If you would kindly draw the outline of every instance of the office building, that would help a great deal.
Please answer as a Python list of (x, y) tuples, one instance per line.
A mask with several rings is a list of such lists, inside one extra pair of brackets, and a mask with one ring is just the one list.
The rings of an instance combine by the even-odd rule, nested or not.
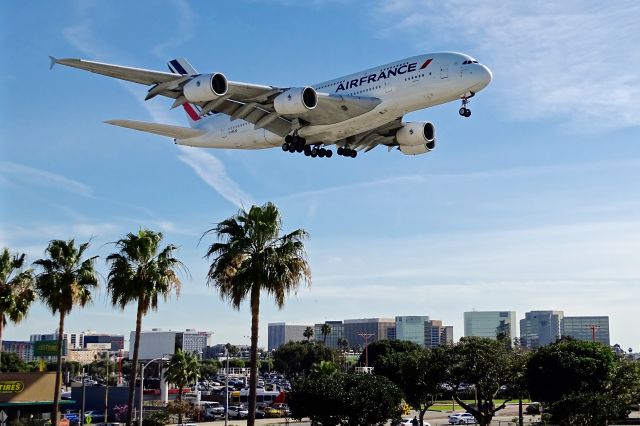
[(469, 312), (464, 312), (464, 337), (484, 337), (492, 339), (496, 339), (498, 335), (502, 334), (510, 340), (518, 336), (516, 325), (516, 311), (473, 311)]
[(395, 320), (390, 318), (366, 318), (364, 319), (350, 319), (344, 320), (344, 338), (347, 340), (350, 347), (365, 347), (365, 343), (369, 343), (369, 344), (378, 340), (386, 340), (388, 336), (388, 328), (395, 328)]
[[(155, 328), (150, 331), (142, 331), (140, 336), (139, 359), (144, 360), (149, 360), (166, 356), (171, 356), (179, 349), (184, 352), (195, 353), (199, 356), (201, 356), (210, 339), (212, 332), (198, 332), (192, 329), (184, 331), (165, 331)], [(135, 342), (135, 331), (130, 332), (130, 340), (129, 353), (133, 354)]]
[(32, 341), (13, 341), (7, 340), (2, 342), (2, 353), (14, 353), (21, 359), (26, 362), (34, 361), (38, 359), (33, 354), (34, 345)]
[(579, 340), (592, 341), (596, 341), (608, 346), (610, 345), (609, 322), (609, 316), (567, 316), (563, 318), (562, 327), (562, 337), (572, 337)]
[[(314, 324), (314, 339), (317, 341), (322, 342), (328, 347), (335, 349), (339, 347), (338, 343), (341, 342), (344, 337), (344, 325), (342, 321), (325, 321), (324, 323)], [(325, 323), (331, 328), (329, 334), (325, 337), (322, 333), (322, 328)]]
[(520, 320), (520, 334), (521, 346), (532, 349), (555, 342), (562, 336), (562, 324), (564, 316), (563, 311), (532, 311), (526, 313), (524, 319)]
[(271, 351), (290, 341), (298, 341), (307, 340), (304, 336), (304, 332), (309, 325), (297, 325), (282, 323), (268, 323), (268, 350)]
[(434, 348), (438, 346), (453, 343), (453, 326), (444, 326), (440, 320), (431, 320), (426, 322), (425, 321), (424, 336), (424, 346), (428, 348)]
[[(428, 316), (395, 316), (395, 339), (400, 340), (409, 341), (421, 346), (425, 346), (425, 325), (430, 320)], [(392, 341), (391, 336), (388, 336)]]
[(112, 351), (119, 351), (124, 349), (124, 335), (120, 335), (100, 334), (93, 332), (88, 331), (84, 333), (83, 342), (83, 348), (88, 349), (100, 349)]

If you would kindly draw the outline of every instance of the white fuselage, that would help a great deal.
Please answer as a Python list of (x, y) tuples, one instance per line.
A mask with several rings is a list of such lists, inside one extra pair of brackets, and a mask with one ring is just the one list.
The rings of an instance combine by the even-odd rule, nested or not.
[[(382, 102), (372, 110), (359, 116), (333, 124), (303, 126), (298, 134), (306, 139), (308, 143), (334, 142), (341, 139), (377, 128), (393, 121), (410, 112), (453, 101), (480, 91), (488, 85), (492, 77), (488, 68), (467, 55), (453, 52), (445, 52), (415, 56), (311, 86), (318, 92), (339, 95), (365, 96), (379, 98)], [(225, 114), (216, 114), (200, 120), (193, 125), (208, 132), (204, 135), (186, 140), (176, 140), (178, 144), (203, 147), (248, 149), (268, 148), (282, 145), (283, 137), (262, 129), (255, 129), (253, 124), (239, 119), (233, 121)]]

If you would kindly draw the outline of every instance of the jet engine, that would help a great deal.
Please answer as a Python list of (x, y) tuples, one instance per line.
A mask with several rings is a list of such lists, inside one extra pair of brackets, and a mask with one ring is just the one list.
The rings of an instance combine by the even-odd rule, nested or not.
[(276, 97), (273, 104), (276, 112), (281, 115), (293, 115), (302, 114), (317, 107), (318, 100), (316, 92), (312, 87), (302, 87), (300, 88), (292, 88), (287, 90)]
[(183, 92), (186, 99), (190, 102), (205, 102), (214, 100), (226, 94), (228, 89), (228, 85), (226, 77), (220, 73), (214, 73), (212, 74), (207, 74), (199, 75), (192, 79), (184, 85)]
[(411, 122), (402, 124), (404, 125), (396, 132), (396, 140), (402, 153), (406, 155), (414, 155), (426, 153), (434, 149), (436, 145), (435, 136), (435, 126), (430, 122)]

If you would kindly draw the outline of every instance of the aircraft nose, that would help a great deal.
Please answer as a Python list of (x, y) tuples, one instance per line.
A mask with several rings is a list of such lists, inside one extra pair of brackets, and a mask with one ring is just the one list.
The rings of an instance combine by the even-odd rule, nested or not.
[(482, 87), (483, 88), (489, 85), (492, 80), (493, 76), (491, 71), (487, 66), (480, 64), (478, 64), (478, 69), (476, 73), (476, 78), (478, 78), (478, 82)]

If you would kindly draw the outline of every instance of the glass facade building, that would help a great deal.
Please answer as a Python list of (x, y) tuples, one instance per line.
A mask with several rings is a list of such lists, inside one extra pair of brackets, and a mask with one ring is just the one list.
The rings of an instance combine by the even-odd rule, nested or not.
[(563, 318), (562, 329), (562, 336), (569, 336), (579, 340), (592, 341), (597, 341), (608, 346), (610, 345), (609, 322), (609, 316), (576, 316), (570, 317), (568, 316)]
[(395, 316), (395, 339), (400, 340), (409, 341), (421, 346), (425, 346), (425, 323), (429, 322), (429, 316)]
[[(371, 343), (379, 340), (383, 340), (387, 339), (388, 333), (388, 328), (395, 328), (395, 320), (390, 318), (365, 318), (363, 319), (348, 319), (344, 321), (344, 338), (347, 339), (348, 343), (351, 348), (359, 347), (364, 348), (366, 343)], [(364, 335), (372, 335), (365, 339)]]
[(510, 340), (517, 337), (517, 323), (515, 311), (473, 311), (469, 312), (464, 312), (464, 336), (469, 337), (474, 336), (495, 339), (500, 333), (504, 333)]
[(563, 311), (532, 311), (526, 313), (524, 319), (520, 320), (520, 334), (521, 346), (528, 348), (534, 349), (547, 344), (553, 343), (562, 336), (562, 324), (564, 316)]
[(299, 341), (306, 340), (303, 334), (308, 325), (295, 325), (283, 323), (268, 323), (268, 350), (271, 351), (290, 341)]
[[(341, 342), (344, 337), (344, 325), (342, 321), (325, 321), (325, 323), (320, 323), (314, 325), (314, 339), (319, 342), (323, 342), (326, 346), (334, 349), (339, 347), (338, 343)], [(325, 337), (322, 333), (322, 328), (324, 324), (327, 324), (330, 328), (330, 333)]]

